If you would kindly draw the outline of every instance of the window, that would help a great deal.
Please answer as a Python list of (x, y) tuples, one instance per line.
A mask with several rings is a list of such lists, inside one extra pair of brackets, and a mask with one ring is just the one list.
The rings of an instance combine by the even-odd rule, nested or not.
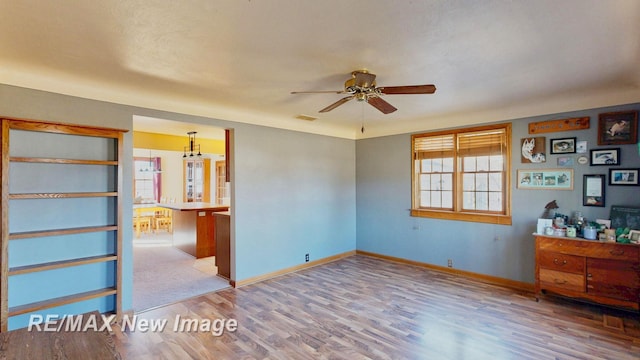
[(161, 187), (160, 160), (159, 156), (154, 158), (134, 157), (134, 194), (136, 202), (152, 203), (153, 202), (160, 202)]
[(412, 208), (411, 215), (424, 217), (503, 224), (511, 224), (510, 199), (510, 164), (511, 142), (511, 124), (497, 125), (412, 135), (413, 163)]

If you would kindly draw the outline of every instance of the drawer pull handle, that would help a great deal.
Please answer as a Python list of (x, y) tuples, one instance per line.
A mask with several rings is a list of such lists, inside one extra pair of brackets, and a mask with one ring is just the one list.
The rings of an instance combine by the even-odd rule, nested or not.
[(566, 265), (567, 263), (566, 259), (565, 261), (564, 259), (562, 262), (561, 264), (560, 262), (556, 257), (554, 260), (554, 264), (559, 265)]
[(611, 250), (608, 252), (612, 255), (616, 256), (620, 256), (624, 254), (625, 252), (625, 251), (621, 249), (616, 249), (618, 250)]
[(567, 280), (555, 279), (554, 278), (554, 282), (557, 284), (566, 284), (567, 282)]

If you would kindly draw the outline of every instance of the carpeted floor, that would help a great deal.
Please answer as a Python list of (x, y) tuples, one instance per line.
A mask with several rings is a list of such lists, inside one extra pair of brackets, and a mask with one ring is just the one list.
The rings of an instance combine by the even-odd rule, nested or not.
[(143, 239), (134, 241), (133, 253), (134, 257), (133, 302), (133, 312), (138, 312), (186, 299), (206, 293), (216, 291), (230, 286), (227, 281), (217, 276), (213, 258), (197, 259), (169, 245), (165, 242), (148, 239)]

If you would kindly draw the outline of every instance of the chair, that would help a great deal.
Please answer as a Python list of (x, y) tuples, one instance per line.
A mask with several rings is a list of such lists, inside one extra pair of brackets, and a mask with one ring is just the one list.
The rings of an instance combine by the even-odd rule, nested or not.
[(155, 230), (165, 230), (169, 233), (172, 233), (172, 210), (163, 208), (155, 208), (154, 215), (153, 219), (154, 223), (153, 225)]
[(152, 230), (152, 217), (148, 216), (142, 216), (136, 215), (133, 219), (133, 226), (136, 234), (136, 238), (140, 237), (141, 232), (151, 232)]

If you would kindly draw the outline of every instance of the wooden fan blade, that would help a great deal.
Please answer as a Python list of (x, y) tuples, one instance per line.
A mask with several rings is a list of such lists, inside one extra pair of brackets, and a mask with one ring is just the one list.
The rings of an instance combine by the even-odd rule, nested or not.
[(371, 73), (358, 71), (351, 72), (355, 79), (355, 86), (357, 86), (363, 88), (367, 88), (375, 86), (375, 81), (376, 75)]
[(343, 104), (354, 98), (353, 94), (352, 96), (345, 97), (330, 105), (319, 111), (321, 113), (327, 112), (330, 111)]
[(367, 99), (367, 102), (383, 113), (388, 114), (393, 112), (397, 110), (397, 109), (386, 101), (381, 98), (376, 96), (372, 96)]
[(335, 91), (331, 90), (327, 91), (292, 91), (291, 94), (303, 94), (322, 93), (326, 93), (341, 94), (345, 93), (344, 90)]
[(435, 85), (429, 84), (431, 85), (423, 85), (401, 86), (381, 87), (377, 89), (383, 94), (430, 94), (435, 93), (436, 89)]

